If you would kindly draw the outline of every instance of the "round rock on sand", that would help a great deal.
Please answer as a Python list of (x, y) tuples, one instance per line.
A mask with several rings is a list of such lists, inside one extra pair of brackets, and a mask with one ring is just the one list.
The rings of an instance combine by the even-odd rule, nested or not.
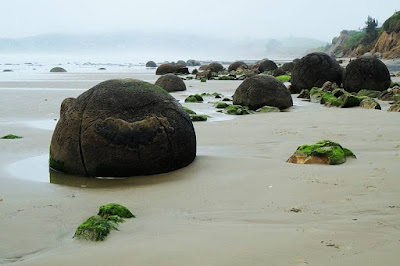
[(159, 66), (156, 71), (156, 75), (163, 75), (171, 73), (175, 73), (177, 71), (178, 67), (170, 64), (163, 64)]
[(390, 73), (386, 65), (380, 60), (374, 57), (365, 57), (363, 58), (357, 59), (350, 62), (346, 68), (343, 83), (344, 89), (349, 92), (357, 92), (363, 89), (369, 90), (382, 91), (388, 89), (391, 83)]
[(164, 89), (169, 92), (178, 91), (184, 91), (186, 90), (186, 86), (182, 79), (177, 76), (173, 74), (167, 74), (162, 76), (156, 81), (155, 85), (156, 85)]
[(282, 110), (293, 106), (293, 101), (290, 93), (286, 87), (282, 83), (272, 76), (268, 75), (255, 75), (255, 76), (245, 79), (241, 85), (237, 88), (233, 96), (233, 104), (238, 105), (248, 106), (250, 110), (255, 110), (260, 108), (264, 106), (271, 106), (276, 107)]
[(266, 71), (271, 71), (277, 69), (278, 67), (275, 62), (265, 59), (267, 60), (263, 60), (258, 63), (259, 66), (258, 69), (260, 72), (261, 73), (265, 72)]
[(152, 68), (157, 67), (157, 64), (153, 61), (149, 61), (146, 63), (146, 67), (148, 67)]
[(190, 118), (181, 105), (167, 92), (159, 87), (142, 81), (130, 79), (123, 80), (111, 80), (100, 83), (75, 99), (69, 98), (63, 102), (61, 114), (52, 138), (50, 152), (50, 167), (61, 172), (89, 176), (111, 177), (158, 174), (175, 170), (187, 166), (196, 158), (196, 135)]
[(246, 64), (242, 61), (237, 61), (233, 63), (228, 67), (228, 71), (230, 72), (233, 71), (238, 71), (236, 70), (240, 67), (242, 67), (247, 69), (248, 68), (247, 64)]
[(342, 76), (342, 69), (339, 64), (335, 59), (324, 53), (311, 53), (302, 58), (298, 63), (296, 63), (292, 72), (291, 81), (294, 91), (294, 92), (298, 93), (304, 89), (311, 89), (315, 87), (321, 88), (326, 81), (330, 81), (334, 83), (341, 84)]
[(220, 63), (214, 62), (210, 64), (209, 64), (207, 68), (207, 70), (211, 70), (209, 71), (214, 72), (216, 73), (220, 72), (224, 70), (224, 68)]
[(68, 72), (63, 68), (59, 67), (55, 67), (51, 69), (50, 72)]

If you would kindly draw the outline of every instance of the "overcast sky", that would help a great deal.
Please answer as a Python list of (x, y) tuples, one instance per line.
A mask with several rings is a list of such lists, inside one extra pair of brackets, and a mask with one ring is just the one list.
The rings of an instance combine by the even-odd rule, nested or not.
[(49, 33), (108, 33), (117, 31), (134, 30), (149, 32), (167, 31), (177, 33), (181, 32), (235, 38), (271, 38), (292, 36), (316, 38), (325, 41), (329, 41), (343, 29), (356, 29), (363, 26), (366, 17), (370, 15), (382, 22), (400, 8), (400, 0), (382, 0), (378, 1), (362, 0), (339, 0), (333, 1), (311, 0), (288, 0), (284, 1), (274, 0), (201, 0), (197, 1), (185, 0), (149, 0), (143, 1), (131, 0), (2, 0), (0, 19), (0, 37), (13, 38)]

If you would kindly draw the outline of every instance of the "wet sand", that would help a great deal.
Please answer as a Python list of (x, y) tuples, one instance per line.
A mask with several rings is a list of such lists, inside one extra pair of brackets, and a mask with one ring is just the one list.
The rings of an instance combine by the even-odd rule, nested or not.
[[(156, 75), (123, 73), (73, 74), (42, 75), (25, 81), (0, 81), (0, 135), (13, 134), (25, 136), (19, 140), (0, 140), (0, 263), (18, 265), (398, 265), (400, 241), (400, 117), (398, 113), (357, 108), (347, 109), (329, 108), (295, 99), (295, 106), (287, 112), (259, 114), (237, 117), (220, 115), (209, 101), (216, 101), (210, 97), (202, 104), (184, 104), (194, 110), (214, 116), (209, 122), (195, 123), (198, 145), (198, 155), (194, 163), (183, 169), (166, 174), (120, 180), (74, 179), (69, 176), (53, 175), (51, 184), (47, 166), (47, 156), (52, 132), (62, 99), (75, 96), (103, 80), (116, 77), (133, 77), (155, 82)], [(103, 242), (95, 243), (76, 240), (72, 237), (77, 226), (96, 212), (99, 206), (110, 202), (120, 203), (131, 209), (138, 218), (126, 221)], [(289, 164), (285, 162), (300, 144), (311, 144), (322, 139), (332, 139), (351, 149), (359, 157), (339, 166)], [(230, 97), (241, 81), (186, 81), (188, 91), (172, 95), (181, 100), (187, 95), (200, 92), (218, 92)], [(299, 208), (300, 212), (291, 212), (291, 208)]]

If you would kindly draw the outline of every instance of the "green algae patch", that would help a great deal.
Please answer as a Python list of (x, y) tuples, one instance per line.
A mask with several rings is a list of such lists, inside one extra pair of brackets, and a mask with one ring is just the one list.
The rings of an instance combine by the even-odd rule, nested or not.
[(280, 109), (276, 107), (270, 106), (264, 106), (256, 110), (256, 112), (264, 113), (271, 112), (280, 112)]
[(238, 105), (231, 105), (226, 108), (226, 113), (230, 115), (243, 115), (252, 114), (252, 112), (247, 108), (249, 107)]
[(104, 205), (99, 208), (99, 210), (98, 215), (101, 216), (105, 217), (106, 216), (111, 216), (116, 215), (122, 218), (135, 218), (135, 216), (125, 207), (119, 204), (113, 203), (109, 203), (111, 204)]
[(190, 116), (191, 114), (195, 115), (196, 113), (196, 112), (187, 107), (183, 106), (183, 107), (187, 114), (188, 113)]
[(228, 107), (230, 105), (225, 102), (217, 102), (216, 104), (216, 108), (223, 109)]
[(207, 82), (207, 79), (205, 78), (201, 78), (200, 81), (203, 82)]
[(113, 203), (109, 203), (111, 204), (104, 205), (100, 207), (98, 215), (92, 216), (83, 223), (79, 225), (74, 235), (74, 238), (83, 239), (93, 241), (103, 241), (112, 230), (118, 230), (118, 224), (124, 222), (124, 218), (135, 218), (135, 216), (125, 207), (121, 205)]
[(191, 121), (196, 122), (198, 122), (207, 121), (208, 117), (207, 115), (201, 114), (191, 114), (190, 117)]
[(10, 134), (6, 135), (0, 138), (3, 139), (19, 139), (24, 138), (22, 136), (12, 135), (14, 134)]
[(323, 104), (324, 104), (329, 107), (332, 106), (338, 107), (342, 105), (343, 104), (342, 100), (334, 96), (332, 92), (325, 92), (327, 93), (323, 93), (321, 99), (320, 103)]
[(312, 163), (335, 165), (342, 164), (346, 162), (346, 157), (350, 157), (357, 158), (352, 151), (348, 149), (343, 147), (339, 144), (335, 142), (328, 140), (322, 140), (313, 145), (303, 145), (299, 147), (296, 151), (288, 160), (289, 163), (302, 164), (314, 164)]
[(223, 95), (219, 93), (215, 92), (211, 95), (215, 97), (215, 98), (219, 98), (218, 99), (223, 97)]
[(185, 101), (185, 102), (189, 102), (194, 103), (203, 102), (203, 97), (201, 95), (197, 94), (193, 95), (191, 95), (186, 98)]
[(342, 108), (348, 108), (360, 106), (360, 105), (362, 98), (349, 93), (345, 93), (340, 97), (343, 102), (340, 106)]
[(309, 94), (310, 96), (310, 101), (314, 103), (320, 103), (321, 101), (321, 100), (323, 93), (321, 88), (320, 88), (315, 87), (311, 89)]
[(89, 240), (94, 241), (103, 241), (109, 233), (113, 230), (118, 230), (117, 225), (118, 227), (118, 222), (122, 222), (120, 217), (117, 223), (115, 217), (108, 219), (97, 215), (91, 217), (86, 221), (79, 226), (74, 234), (74, 238)]
[(275, 78), (277, 79), (283, 83), (286, 82), (290, 82), (291, 78), (291, 76), (289, 75), (282, 75)]
[(226, 98), (226, 97), (221, 100), (223, 101), (232, 101), (232, 99), (228, 98)]
[(49, 163), (49, 167), (54, 170), (61, 172), (64, 172), (65, 170), (65, 164), (64, 162), (59, 160), (55, 160), (55, 159), (51, 157), (51, 155), (50, 154)]

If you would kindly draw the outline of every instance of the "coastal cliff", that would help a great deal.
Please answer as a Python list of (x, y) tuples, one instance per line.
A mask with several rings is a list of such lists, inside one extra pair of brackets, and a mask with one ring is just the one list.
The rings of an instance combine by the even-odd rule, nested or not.
[(368, 17), (367, 27), (360, 31), (354, 31), (343, 30), (338, 37), (333, 38), (332, 43), (324, 47), (321, 47), (315, 50), (334, 54), (338, 57), (358, 57), (368, 53), (374, 54), (379, 52), (382, 57), (383, 58), (387, 59), (400, 58), (400, 11), (394, 13), (391, 17), (384, 22), (381, 28), (376, 28), (376, 21)]

